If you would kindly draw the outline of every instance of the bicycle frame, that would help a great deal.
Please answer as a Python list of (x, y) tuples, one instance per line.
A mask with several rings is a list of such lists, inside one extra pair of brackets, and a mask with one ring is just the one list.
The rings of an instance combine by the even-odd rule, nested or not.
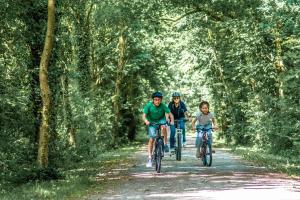
[(159, 127), (156, 128), (156, 136), (154, 142), (154, 147), (152, 155), (152, 159), (155, 163), (155, 165), (157, 173), (160, 173), (161, 169), (161, 160), (163, 156), (164, 158), (164, 138), (165, 137), (161, 136), (161, 126), (166, 124), (163, 124), (151, 123), (151, 125), (155, 125)]
[(212, 162), (212, 148), (211, 144), (208, 143), (208, 139), (209, 140), (207, 132), (210, 130), (214, 130), (211, 128), (209, 129), (197, 129), (197, 139), (200, 137), (200, 133), (202, 133), (202, 144), (200, 148), (200, 144), (198, 144), (197, 149), (197, 151), (200, 151), (200, 154), (202, 158), (203, 164), (205, 166), (211, 166)]
[(174, 120), (175, 122), (175, 130), (176, 144), (175, 148), (176, 160), (179, 161), (181, 160), (182, 143), (182, 129), (180, 127), (180, 121), (182, 120)]

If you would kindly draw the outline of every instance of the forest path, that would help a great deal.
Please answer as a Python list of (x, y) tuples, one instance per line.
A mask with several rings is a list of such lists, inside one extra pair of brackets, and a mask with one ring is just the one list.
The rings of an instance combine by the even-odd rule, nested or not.
[[(194, 138), (188, 136), (188, 141), (187, 145), (183, 150), (182, 161), (175, 161), (175, 156), (170, 157), (168, 153), (162, 160), (162, 172), (158, 175), (153, 168), (146, 168), (146, 145), (138, 152), (133, 155), (137, 162), (131, 166), (120, 166), (119, 169), (113, 169), (108, 177), (106, 174), (104, 180), (109, 180), (107, 189), (104, 193), (91, 195), (87, 199), (91, 200), (110, 199), (172, 199), (189, 200), (193, 199), (202, 200), (224, 200), (228, 199), (233, 200), (263, 199), (282, 200), (300, 200), (300, 177), (296, 178), (291, 178), (279, 173), (275, 173), (261, 167), (257, 167), (248, 162), (244, 161), (239, 157), (231, 154), (222, 149), (215, 149), (216, 153), (213, 154), (213, 163), (211, 167), (204, 167), (199, 160), (195, 158)], [(101, 173), (97, 179), (102, 180)]]

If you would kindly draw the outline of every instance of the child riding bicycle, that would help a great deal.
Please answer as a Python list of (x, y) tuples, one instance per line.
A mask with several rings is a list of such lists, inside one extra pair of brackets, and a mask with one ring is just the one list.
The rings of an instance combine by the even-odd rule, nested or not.
[[(208, 144), (211, 145), (212, 145), (212, 129), (217, 129), (217, 123), (216, 121), (213, 113), (209, 111), (209, 103), (206, 101), (202, 101), (199, 106), (199, 108), (200, 112), (198, 112), (192, 122), (192, 128), (194, 132), (196, 132), (196, 147), (202, 146), (202, 139), (201, 130), (198, 135), (198, 133), (195, 128), (199, 129), (203, 129), (207, 130), (208, 138)], [(197, 147), (196, 153), (196, 157), (199, 158), (201, 157), (200, 152)], [(196, 124), (197, 121), (197, 126)]]

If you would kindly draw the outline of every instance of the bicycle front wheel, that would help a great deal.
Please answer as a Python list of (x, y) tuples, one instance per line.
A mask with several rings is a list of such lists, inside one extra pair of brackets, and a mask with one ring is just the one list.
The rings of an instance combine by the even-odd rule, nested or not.
[(157, 145), (157, 149), (155, 150), (157, 150), (156, 155), (156, 162), (155, 164), (157, 173), (160, 173), (161, 171), (161, 163), (163, 152), (163, 141), (161, 140), (159, 140)]
[(207, 146), (205, 145), (206, 146), (202, 146), (200, 150), (200, 153), (202, 158), (202, 162), (205, 167), (207, 165), (206, 150)]
[(206, 146), (205, 148), (204, 146), (203, 153), (204, 151), (203, 158), (203, 164), (206, 166), (211, 166), (212, 164), (212, 150), (211, 146), (207, 145)]
[(177, 161), (181, 161), (182, 144), (182, 134), (180, 133), (178, 133), (177, 136), (176, 140), (177, 138), (177, 144), (176, 155), (176, 159)]

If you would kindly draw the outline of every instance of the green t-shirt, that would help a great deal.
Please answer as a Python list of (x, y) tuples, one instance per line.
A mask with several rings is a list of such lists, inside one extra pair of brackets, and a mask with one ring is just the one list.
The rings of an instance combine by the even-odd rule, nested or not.
[(165, 113), (170, 113), (170, 109), (165, 105), (167, 104), (162, 103), (157, 107), (154, 105), (152, 101), (149, 101), (144, 108), (144, 111), (143, 111), (147, 116), (147, 120), (151, 122), (158, 122), (163, 119), (165, 119)]

